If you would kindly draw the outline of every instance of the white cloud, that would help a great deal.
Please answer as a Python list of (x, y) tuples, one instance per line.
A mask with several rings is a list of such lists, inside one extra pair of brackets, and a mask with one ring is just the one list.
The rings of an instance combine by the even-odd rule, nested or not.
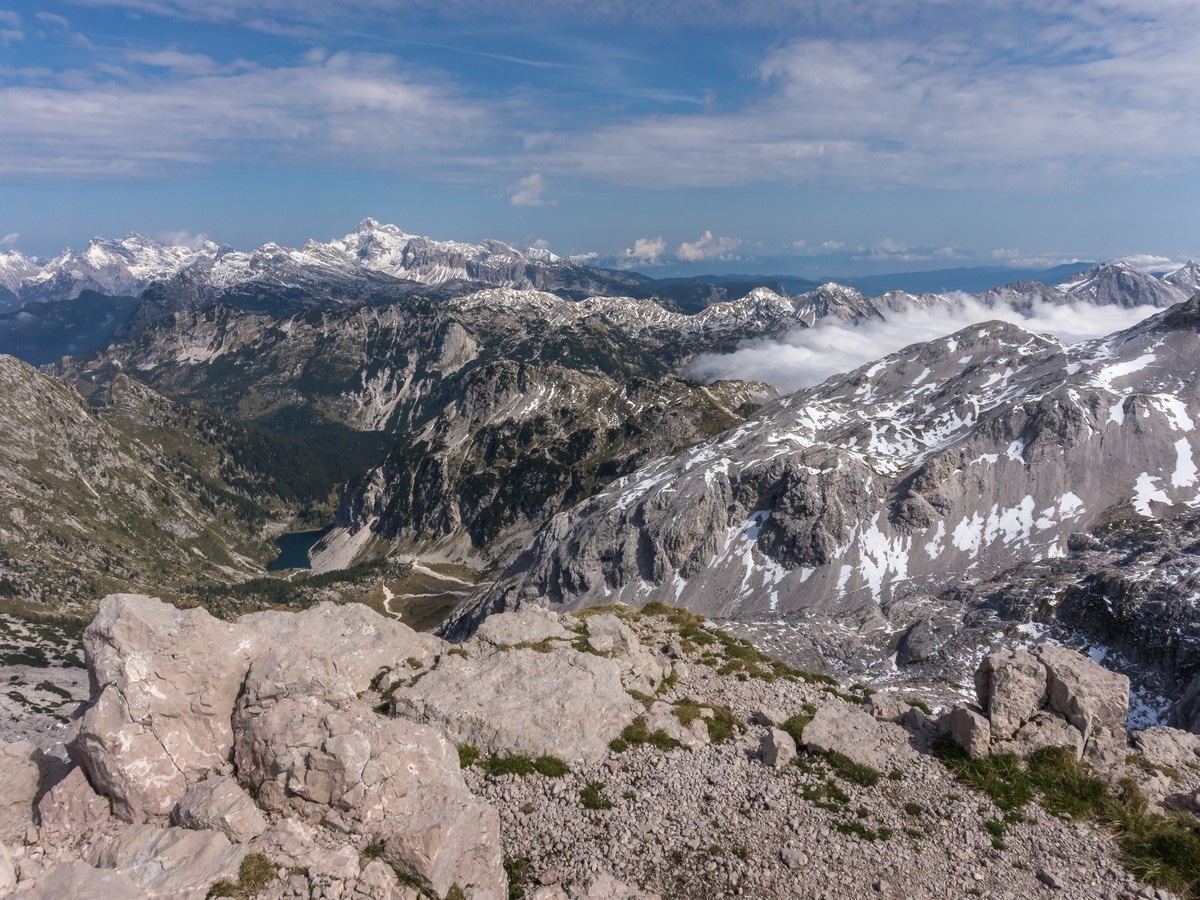
[(959, 295), (957, 309), (915, 307), (903, 313), (890, 314), (886, 321), (870, 320), (857, 325), (830, 318), (820, 320), (814, 328), (798, 328), (781, 337), (756, 340), (730, 353), (700, 355), (689, 368), (686, 374), (706, 382), (721, 379), (747, 379), (764, 381), (788, 391), (816, 385), (829, 377), (852, 370), (916, 342), (934, 340), (974, 323), (998, 319), (1012, 322), (1032, 332), (1049, 333), (1069, 343), (1105, 335), (1127, 327), (1160, 310), (1148, 306), (1125, 309), (1114, 306), (1036, 305), (1029, 319), (1009, 309), (989, 309), (966, 295)]
[(531, 207), (552, 206), (557, 206), (559, 201), (546, 199), (542, 196), (546, 189), (545, 179), (538, 173), (534, 173), (518, 181), (510, 198), (510, 205), (515, 206), (527, 206)]
[(808, 241), (804, 239), (799, 239), (791, 242), (791, 246), (793, 250), (799, 251), (806, 250)]
[(1022, 268), (1047, 268), (1078, 263), (1092, 263), (1096, 261), (1084, 259), (1077, 256), (1058, 254), (1031, 254), (1018, 249), (999, 248), (991, 251), (989, 255), (993, 260), (1003, 263), (1008, 266)]
[(0, 42), (6, 46), (12, 43), (24, 40), (25, 36), (24, 31), (9, 29), (0, 29)]
[(730, 259), (742, 243), (740, 239), (723, 236), (715, 238), (710, 230), (706, 230), (700, 238), (693, 242), (682, 242), (675, 253), (680, 260), (691, 262), (718, 259)]
[(14, 245), (21, 235), (17, 232), (12, 232), (0, 237), (0, 247), (9, 247)]
[(20, 14), (14, 11), (0, 9), (0, 24), (12, 29), (20, 29), (22, 21)]
[(64, 29), (70, 28), (70, 24), (69, 20), (62, 16), (51, 12), (40, 11), (36, 14), (36, 18), (41, 22)]
[(196, 234), (184, 229), (163, 232), (155, 236), (156, 241), (168, 246), (180, 246), (195, 250), (199, 249), (209, 241), (209, 236), (203, 233)]
[(833, 252), (841, 249), (845, 246), (845, 242), (829, 240), (824, 242), (820, 245), (820, 250), (828, 252)]
[(624, 260), (631, 264), (653, 265), (658, 263), (660, 258), (666, 249), (666, 242), (661, 236), (654, 238), (640, 238), (636, 239), (632, 248), (624, 249)]

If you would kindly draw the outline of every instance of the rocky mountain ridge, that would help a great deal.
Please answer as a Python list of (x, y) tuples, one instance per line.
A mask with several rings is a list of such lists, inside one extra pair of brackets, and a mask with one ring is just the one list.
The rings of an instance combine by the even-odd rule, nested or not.
[[(1000, 322), (974, 326), (942, 340), (912, 346), (879, 362), (781, 399), (719, 438), (640, 469), (547, 524), (530, 548), (456, 627), (466, 629), (486, 613), (534, 602), (568, 610), (618, 600), (639, 605), (653, 599), (682, 604), (706, 614), (759, 623), (808, 616), (883, 626), (879, 661), (886, 663), (902, 633), (945, 606), (931, 598), (955, 596), (1020, 564), (1063, 557), (1073, 550), (1072, 535), (1124, 522), (1185, 523), (1200, 504), (1192, 434), (1200, 408), (1195, 361), (1200, 351), (1200, 301), (1198, 297), (1108, 338), (1069, 347)], [(1190, 634), (1194, 606), (1180, 594), (1178, 627)], [(1199, 662), (1189, 650), (1175, 682)]]

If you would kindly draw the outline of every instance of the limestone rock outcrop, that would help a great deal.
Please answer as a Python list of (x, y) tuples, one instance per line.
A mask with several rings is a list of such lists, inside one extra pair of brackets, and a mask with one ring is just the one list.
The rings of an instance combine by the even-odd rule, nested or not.
[(38, 818), (41, 829), (55, 833), (74, 832), (80, 834), (85, 834), (111, 818), (110, 801), (96, 792), (88, 781), (81, 768), (77, 766), (70, 769), (66, 776), (50, 788), (38, 801)]
[(233, 740), (230, 717), (251, 660), (261, 645), (253, 630), (215, 619), (202, 609), (181, 610), (144, 595), (118, 594), (105, 598), (83, 641), (94, 694), (68, 749), (97, 789), (112, 799), (115, 813), (127, 822), (168, 815), (189, 787), (229, 761)]
[(224, 880), (236, 881), (240, 864), (245, 854), (245, 848), (230, 842), (221, 832), (210, 830), (193, 830), (173, 827), (165, 828), (146, 824), (132, 826), (115, 839), (101, 845), (90, 861), (100, 869), (114, 869), (128, 874), (149, 898), (188, 900), (205, 898), (212, 884)]
[(574, 649), (570, 644), (553, 640), (534, 646), (511, 646), (472, 641), (453, 653), (444, 653), (433, 667), (411, 683), (398, 686), (393, 694), (393, 714), (439, 727), (454, 743), (471, 745), (491, 754), (555, 755), (569, 761), (599, 759), (625, 726), (644, 710), (627, 692), (622, 679), (638, 665), (617, 637), (612, 640), (611, 658)]
[(227, 776), (214, 776), (191, 787), (173, 810), (171, 816), (172, 823), (185, 828), (219, 830), (233, 843), (244, 843), (263, 833), (268, 825), (262, 813), (236, 780)]
[(1168, 720), (1168, 725), (1194, 733), (1200, 733), (1200, 674), (1187, 685), (1182, 694), (1172, 708)]
[[(308, 817), (342, 839), (337, 852), (353, 858), (353, 879), (360, 878), (359, 843), (381, 845), (383, 860), (443, 897), (456, 885), (472, 900), (498, 900), (505, 892), (497, 812), (466, 789), (456, 749), (436, 727), (382, 714), (359, 697), (376, 686), (380, 673), (432, 666), (448, 645), (359, 605), (323, 603), (299, 613), (269, 612), (245, 616), (236, 623), (219, 622), (203, 610), (179, 610), (147, 596), (116, 595), (106, 598), (84, 641), (94, 692), (68, 748), (79, 764), (43, 796), (39, 809), (45, 833), (99, 834), (90, 864), (130, 875), (141, 896), (203, 897), (217, 879), (237, 880), (238, 866), (250, 845), (269, 828), (264, 810), (275, 818)], [(21, 834), (31, 821), (40, 770), (31, 765), (10, 767), (14, 786), (6, 795), (28, 807)], [(38, 876), (37, 886), (88, 883), (88, 870), (56, 866)], [(121, 820), (134, 825), (108, 824), (108, 801)], [(593, 658), (611, 668), (613, 681), (620, 686), (617, 662)], [(298, 860), (319, 851), (301, 842)], [(176, 827), (162, 828), (168, 813)], [(113, 890), (129, 887), (117, 877)]]
[(979, 707), (958, 707), (942, 720), (956, 742), (974, 756), (1008, 752), (1026, 755), (1044, 747), (1065, 747), (1100, 771), (1113, 772), (1123, 768), (1126, 754), (1125, 722), (1128, 710), (1129, 679), (1106, 669), (1076, 651), (1050, 644), (1040, 644), (1029, 650), (1001, 650), (985, 656), (974, 677)]

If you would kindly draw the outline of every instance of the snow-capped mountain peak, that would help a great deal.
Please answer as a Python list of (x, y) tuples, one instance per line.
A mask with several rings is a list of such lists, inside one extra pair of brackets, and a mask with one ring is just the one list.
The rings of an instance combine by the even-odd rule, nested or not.
[(1190, 259), (1185, 265), (1163, 277), (1163, 281), (1182, 290), (1189, 296), (1200, 293), (1200, 264)]

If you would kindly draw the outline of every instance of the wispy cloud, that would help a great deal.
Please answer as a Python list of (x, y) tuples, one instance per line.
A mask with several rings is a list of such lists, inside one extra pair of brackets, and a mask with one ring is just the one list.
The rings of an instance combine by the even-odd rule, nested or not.
[(1200, 59), (1194, 49), (1200, 37), (1200, 8), (1178, 3), (1061, 2), (1015, 16), (1000, 2), (966, 5), (916, 4), (928, 16), (934, 5), (946, 20), (930, 31), (907, 27), (796, 37), (767, 52), (760, 65), (761, 91), (736, 110), (647, 117), (561, 138), (552, 155), (559, 166), (636, 187), (671, 186), (701, 187), (761, 183), (848, 183), (860, 186), (898, 186), (1059, 188), (1097, 178), (1150, 171), (1171, 172), (1194, 166), (1193, 147), (1200, 136)]
[(14, 245), (21, 235), (17, 232), (12, 232), (0, 237), (0, 247), (10, 247)]
[(451, 158), (456, 172), (482, 154), (495, 130), (494, 115), (484, 105), (465, 99), (449, 85), (421, 81), (399, 70), (391, 57), (337, 53), (328, 59), (289, 67), (207, 72), (207, 57), (165, 51), (143, 55), (143, 60), (171, 71), (167, 77), (133, 77), (121, 70), (77, 84), (50, 87), (0, 86), (0, 174), (145, 176), (183, 165), (200, 167), (216, 161), (271, 157), (277, 160), (332, 160), (367, 169), (391, 170), (402, 167), (411, 172), (445, 171)]
[(148, 52), (130, 52), (126, 58), (133, 63), (166, 69), (183, 74), (207, 74), (215, 71), (217, 67), (212, 58), (204, 54), (192, 53), (183, 53), (176, 50), (163, 50)]
[(69, 20), (63, 16), (53, 13), (45, 11), (40, 11), (36, 14), (36, 18), (42, 23), (64, 29), (70, 28), (70, 24)]

